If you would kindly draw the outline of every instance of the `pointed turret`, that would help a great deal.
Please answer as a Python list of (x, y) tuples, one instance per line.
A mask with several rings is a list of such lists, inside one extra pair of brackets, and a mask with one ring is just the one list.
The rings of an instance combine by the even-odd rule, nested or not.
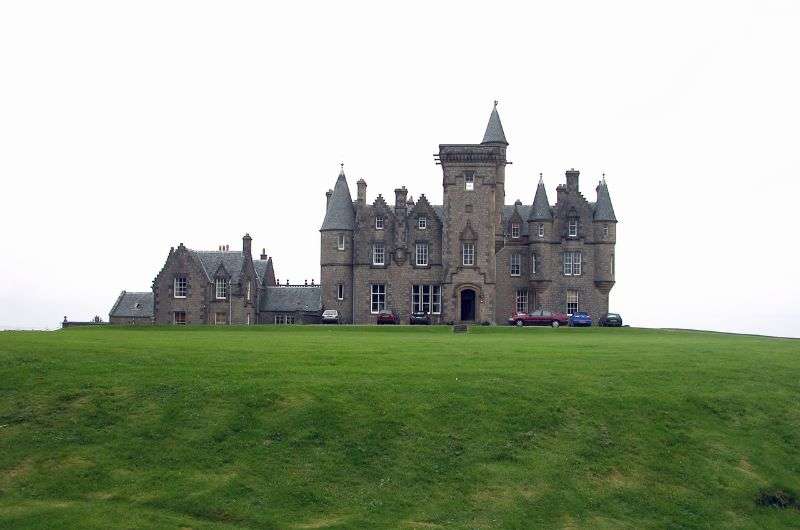
[(327, 205), (326, 214), (320, 230), (353, 230), (355, 217), (354, 208), (342, 164), (342, 167)]
[(494, 106), (481, 144), (491, 144), (508, 145), (497, 109), (498, 102), (494, 101)]
[(528, 219), (533, 221), (552, 220), (552, 213), (547, 196), (545, 186), (544, 186), (542, 174), (540, 172), (540, 177), (533, 203)]
[(594, 210), (594, 221), (602, 221), (617, 222), (605, 178), (603, 178), (599, 183), (596, 189), (597, 193), (597, 199)]

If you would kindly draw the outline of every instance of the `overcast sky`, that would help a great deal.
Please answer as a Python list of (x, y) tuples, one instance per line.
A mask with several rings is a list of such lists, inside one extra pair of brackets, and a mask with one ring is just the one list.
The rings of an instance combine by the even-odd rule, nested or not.
[(278, 278), (296, 283), (319, 278), (319, 226), (324, 216), (325, 191), (333, 185), (343, 160), (353, 196), (358, 178), (367, 180), (369, 202), (380, 192), (392, 202), (394, 188), (404, 184), (415, 198), (424, 192), (433, 203), (442, 203), (441, 174), (432, 157), (439, 143), (479, 143), (495, 98), (510, 146), (506, 180), (507, 204), (532, 201), (539, 172), (543, 173), (551, 202), (567, 168), (581, 169), (581, 191), (594, 201), (596, 180), (605, 172), (618, 219), (617, 280), (610, 303), (631, 325), (712, 329), (800, 336), (800, 275), (797, 216), (800, 193), (800, 1), (538, 2), (523, 6), (498, 2), (326, 2), (161, 2), (4, 2), (0, 4), (0, 171), (3, 201), (0, 211), (0, 327), (55, 328), (64, 315), (76, 320), (107, 314), (121, 290), (148, 290), (172, 245), (215, 250), (221, 243), (239, 249), (245, 231), (274, 258)]

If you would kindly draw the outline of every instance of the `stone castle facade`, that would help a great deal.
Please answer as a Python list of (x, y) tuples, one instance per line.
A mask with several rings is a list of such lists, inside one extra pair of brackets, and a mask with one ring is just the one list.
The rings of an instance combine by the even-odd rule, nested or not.
[(566, 171), (566, 182), (556, 187), (556, 204), (550, 205), (541, 175), (531, 204), (504, 204), (508, 144), (495, 103), (481, 144), (441, 144), (435, 162), (442, 167), (443, 205), (431, 205), (423, 194), (414, 203), (404, 186), (396, 189), (393, 206), (379, 195), (371, 204), (366, 201), (367, 182), (358, 180), (356, 198), (353, 202), (343, 169), (332, 190), (328, 190), (325, 216), (321, 228), (321, 280), (323, 309), (337, 309), (343, 323), (375, 323), (376, 314), (385, 309), (397, 313), (405, 323), (413, 310), (430, 313), (434, 322), (479, 322), (504, 323), (512, 313), (542, 309), (571, 313), (582, 309), (596, 318), (609, 310), (609, 293), (615, 283), (614, 256), (617, 222), (606, 183), (602, 179), (596, 187), (596, 202), (589, 202), (580, 191), (578, 170)]

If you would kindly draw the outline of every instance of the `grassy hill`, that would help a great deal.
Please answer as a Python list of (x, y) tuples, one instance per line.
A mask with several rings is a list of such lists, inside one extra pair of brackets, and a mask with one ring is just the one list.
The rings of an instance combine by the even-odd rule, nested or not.
[(454, 335), (449, 328), (332, 328), (298, 326), (246, 328), (102, 328), (0, 333), (0, 528), (410, 528), (779, 528), (800, 526), (800, 509), (761, 506), (756, 500), (766, 491), (800, 492), (800, 341), (696, 332), (625, 329), (473, 328), (467, 335)]

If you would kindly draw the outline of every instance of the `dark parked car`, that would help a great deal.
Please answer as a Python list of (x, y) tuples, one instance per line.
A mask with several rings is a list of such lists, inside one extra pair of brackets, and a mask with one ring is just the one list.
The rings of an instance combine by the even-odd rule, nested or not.
[(377, 325), (386, 324), (394, 325), (399, 323), (399, 319), (397, 315), (389, 310), (384, 310), (377, 314)]
[(534, 325), (548, 325), (555, 328), (568, 323), (568, 316), (562, 313), (545, 310), (538, 310), (528, 313), (518, 313), (509, 318), (508, 323), (511, 325), (521, 326)]
[(325, 310), (322, 314), (321, 319), (321, 323), (326, 324), (339, 324), (339, 315), (337, 310)]
[(581, 311), (578, 312), (576, 312), (569, 316), (569, 325), (573, 327), (584, 326), (592, 326), (592, 318), (588, 313)]
[(621, 327), (623, 323), (622, 318), (619, 314), (615, 313), (605, 313), (599, 321), (599, 326), (610, 327)]
[(430, 325), (431, 321), (429, 313), (419, 312), (414, 312), (410, 314), (409, 323), (412, 325)]

